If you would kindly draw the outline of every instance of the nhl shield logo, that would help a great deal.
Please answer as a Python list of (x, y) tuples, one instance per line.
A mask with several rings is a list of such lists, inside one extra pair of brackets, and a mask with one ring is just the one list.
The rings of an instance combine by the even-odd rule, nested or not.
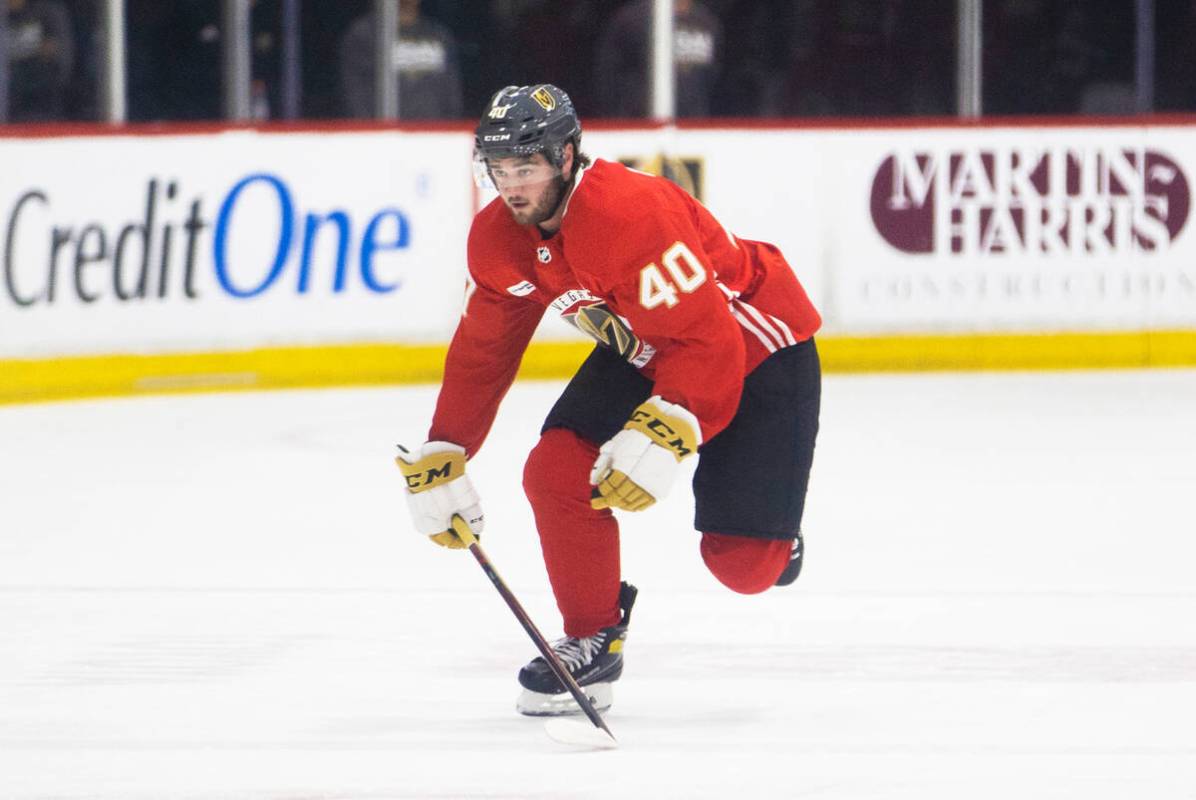
[(549, 263), (552, 257), (549, 248), (546, 246), (540, 246), (537, 250), (537, 257), (541, 263)]

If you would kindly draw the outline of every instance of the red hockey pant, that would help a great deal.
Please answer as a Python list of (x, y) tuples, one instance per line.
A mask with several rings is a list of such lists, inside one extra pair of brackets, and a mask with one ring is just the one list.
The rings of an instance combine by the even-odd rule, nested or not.
[[(553, 428), (544, 433), (526, 461), (523, 484), (535, 516), (545, 563), (567, 636), (588, 636), (619, 621), (620, 548), (618, 524), (611, 510), (594, 510), (590, 505), (589, 472), (597, 456), (597, 447), (566, 428)], [(790, 542), (708, 532), (701, 532), (700, 553), (709, 570), (722, 583), (738, 593), (753, 594), (770, 588), (788, 563)]]

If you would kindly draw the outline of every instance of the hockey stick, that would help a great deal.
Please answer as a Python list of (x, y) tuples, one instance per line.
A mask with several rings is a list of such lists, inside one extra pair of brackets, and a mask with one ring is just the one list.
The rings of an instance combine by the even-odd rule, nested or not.
[[(616, 745), (617, 741), (589, 698), (566, 669), (521, 605), (494, 568), (466, 522), (460, 515), (452, 515), (451, 528), (471, 552), (541, 654), (556, 677), (568, 691), (594, 726), (604, 732), (611, 742), (603, 744), (608, 747)], [(548, 730), (551, 735), (560, 730), (560, 725)]]

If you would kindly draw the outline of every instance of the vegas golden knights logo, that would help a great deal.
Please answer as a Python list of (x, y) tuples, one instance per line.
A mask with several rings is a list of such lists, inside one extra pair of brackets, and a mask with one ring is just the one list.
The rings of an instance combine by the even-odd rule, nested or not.
[(609, 348), (635, 366), (642, 367), (652, 359), (656, 351), (653, 346), (641, 340), (631, 329), (628, 323), (616, 314), (600, 299), (593, 296), (586, 289), (570, 289), (557, 298), (548, 307), (560, 314), (562, 319), (597, 341), (601, 346)]
[(556, 108), (557, 103), (555, 98), (545, 87), (541, 87), (534, 92), (531, 96), (545, 111), (551, 111)]
[(664, 177), (674, 182), (700, 202), (704, 202), (704, 160), (699, 157), (684, 156), (680, 157), (667, 157), (662, 154), (650, 157), (620, 157), (619, 162), (633, 169)]
[(573, 323), (581, 330), (602, 344), (613, 349), (622, 357), (630, 361), (638, 353), (639, 339), (622, 321), (615, 317), (604, 303), (596, 303), (591, 305), (580, 305), (572, 319)]

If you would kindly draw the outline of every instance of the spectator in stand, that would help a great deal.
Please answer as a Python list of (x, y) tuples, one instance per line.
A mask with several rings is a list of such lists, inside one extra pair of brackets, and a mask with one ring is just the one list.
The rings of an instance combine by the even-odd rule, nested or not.
[(1196, 42), (1196, 0), (1163, 4), (1156, 8), (1156, 58), (1155, 111), (1196, 111), (1196, 60), (1189, 57), (1188, 52), (1192, 42)]
[(1122, 115), (1135, 113), (1137, 101), (1135, 79), (1135, 4), (1104, 0), (1089, 0), (1081, 4), (1077, 3), (1069, 8), (1059, 38), (1060, 54), (1071, 63), (1071, 77), (1076, 99), (1073, 107), (1063, 109), (1068, 112), (1077, 111), (1082, 114)]
[[(398, 107), (400, 119), (459, 119), (462, 115), (461, 83), (455, 38), (447, 27), (422, 15), (419, 0), (400, 0), (398, 18), (398, 39), (392, 57), (392, 65), (399, 75)], [(375, 116), (374, 16), (371, 12), (355, 20), (346, 31), (341, 44), (341, 71), (344, 111), (349, 117), (368, 118)]]
[(10, 97), (9, 120), (15, 122), (35, 122), (60, 120), (65, 118), (67, 92), (74, 65), (74, 43), (71, 18), (66, 6), (61, 0), (7, 0), (8, 51), (10, 74)]
[[(606, 0), (492, 0), (490, 7), (494, 22), (493, 40), (505, 42), (503, 48), (485, 47), (488, 64), (472, 75), (505, 74), (512, 83), (547, 83), (570, 86), (570, 97), (577, 108), (598, 109), (598, 102), (594, 95), (594, 77), (596, 33), (618, 10), (619, 4)], [(477, 104), (478, 108), (492, 97), (493, 87), (489, 87), (488, 93)]]
[(784, 67), (789, 63), (793, 52), (804, 45), (797, 39), (798, 25), (805, 7), (803, 0), (731, 0), (720, 15), (723, 23), (723, 65), (712, 105), (720, 114), (735, 117), (775, 117), (783, 114)]
[[(126, 0), (128, 20), (128, 80), (129, 118), (133, 121), (171, 121), (218, 120), (224, 118), (224, 15), (221, 0)], [(271, 31), (277, 28), (277, 4), (250, 0), (252, 81), (250, 119), (261, 121), (269, 117), (267, 94), (270, 88), (276, 60), (276, 43)]]
[[(649, 104), (652, 0), (634, 0), (614, 15), (599, 41), (595, 76), (601, 112), (607, 117), (644, 117), (650, 112)], [(718, 76), (722, 29), (718, 18), (695, 0), (674, 0), (674, 22), (673, 55), (676, 73), (676, 117), (702, 117), (711, 115), (711, 94)]]
[(785, 105), (787, 113), (799, 116), (876, 116), (902, 113), (903, 94), (909, 82), (909, 65), (898, 65), (895, 58), (894, 39), (902, 4), (897, 0), (817, 0), (808, 4), (807, 13), (795, 38), (802, 44), (793, 48), (785, 90)]
[(985, 7), (984, 74), (984, 111), (989, 114), (1133, 113), (1135, 100), (1133, 80), (1134, 4), (1108, 0), (1006, 0)]

